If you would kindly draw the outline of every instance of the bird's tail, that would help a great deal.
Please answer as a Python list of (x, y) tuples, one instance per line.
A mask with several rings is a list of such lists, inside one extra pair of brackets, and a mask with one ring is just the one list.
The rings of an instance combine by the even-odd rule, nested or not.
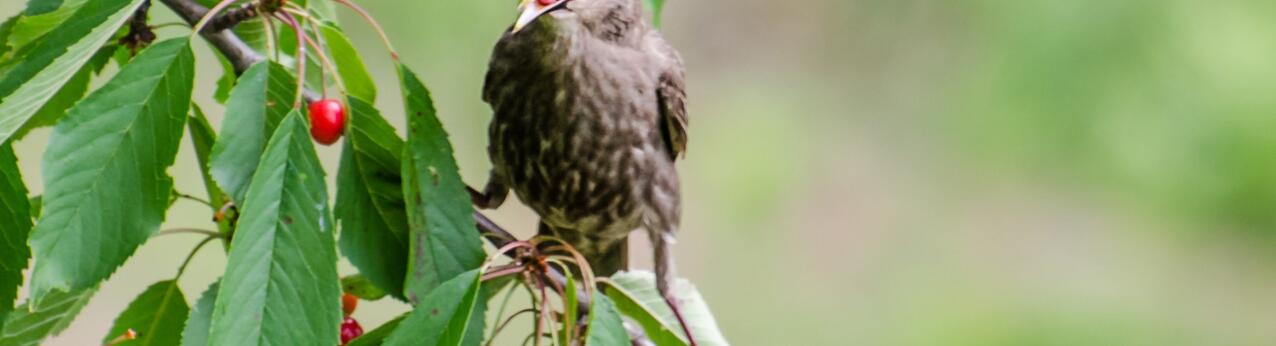
[(603, 251), (595, 254), (583, 254), (589, 262), (596, 277), (606, 277), (622, 270), (628, 270), (628, 236)]

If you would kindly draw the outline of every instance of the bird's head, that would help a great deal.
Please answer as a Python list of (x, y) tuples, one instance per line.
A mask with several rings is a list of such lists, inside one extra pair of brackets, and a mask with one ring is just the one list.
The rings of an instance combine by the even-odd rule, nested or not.
[(511, 31), (515, 33), (521, 30), (529, 24), (533, 22), (542, 15), (551, 11), (564, 7), (570, 0), (521, 0), (519, 7), (520, 14), (515, 23)]
[(571, 18), (586, 27), (589, 31), (598, 36), (614, 38), (624, 36), (628, 30), (638, 28), (643, 16), (641, 1), (637, 0), (521, 0), (519, 7), (519, 16), (511, 30), (512, 33), (517, 33), (548, 13), (559, 11), (570, 15), (564, 16), (554, 16), (560, 19)]

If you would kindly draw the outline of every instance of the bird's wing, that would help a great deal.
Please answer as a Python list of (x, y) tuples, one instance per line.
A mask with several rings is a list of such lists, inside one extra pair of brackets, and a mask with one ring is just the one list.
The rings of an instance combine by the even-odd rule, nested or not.
[(662, 56), (657, 94), (661, 113), (662, 131), (672, 159), (676, 159), (686, 153), (688, 117), (686, 105), (685, 71), (681, 57), (670, 45), (657, 35), (653, 35), (655, 39), (653, 43), (654, 49)]

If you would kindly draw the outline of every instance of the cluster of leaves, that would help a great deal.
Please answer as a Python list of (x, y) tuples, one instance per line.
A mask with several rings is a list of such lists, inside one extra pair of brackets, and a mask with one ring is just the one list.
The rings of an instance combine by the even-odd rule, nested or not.
[[(361, 59), (336, 22), (330, 1), (290, 1), (286, 7), (304, 19), (304, 38), (317, 40), (320, 59), (310, 58), (292, 68), (303, 42), (278, 33), (286, 28), (257, 18), (236, 25), (234, 32), (271, 58), (257, 63), (237, 76), (225, 56), (219, 58), (228, 71), (219, 82), (219, 100), (226, 106), (221, 131), (215, 131), (201, 109), (191, 101), (196, 63), (189, 32), (161, 39), (138, 52), (128, 39), (131, 17), (145, 15), (149, 0), (31, 0), (24, 12), (0, 24), (0, 345), (32, 345), (65, 329), (102, 284), (159, 229), (176, 198), (200, 199), (176, 192), (168, 172), (184, 137), (192, 142), (206, 190), (205, 200), (218, 222), (201, 245), (220, 239), (229, 253), (224, 275), (190, 306), (177, 283), (187, 263), (183, 263), (175, 278), (152, 284), (121, 313), (103, 342), (109, 344), (183, 345), (338, 344), (342, 290), (369, 300), (387, 295), (414, 306), (413, 311), (370, 332), (353, 343), (476, 345), (483, 341), (488, 300), (515, 280), (493, 280), (484, 273), (491, 261), (475, 228), (474, 212), (428, 89), (412, 71), (396, 61), (408, 132), (404, 140), (373, 105), (378, 92)], [(597, 345), (629, 344), (621, 315), (631, 318), (657, 345), (686, 345), (688, 339), (654, 287), (650, 273), (623, 273), (601, 281), (609, 290), (594, 292), (590, 311), (562, 308), (560, 332)], [(309, 135), (305, 109), (297, 101), (302, 89), (325, 90), (331, 85), (343, 91), (349, 115), (336, 182), (335, 206), (330, 210), (326, 176)], [(54, 126), (42, 159), (43, 195), (31, 197), (22, 180), (12, 144), (33, 128)], [(691, 332), (701, 344), (725, 344), (697, 292), (683, 281), (678, 284)], [(337, 274), (338, 249), (361, 273), (343, 280)], [(31, 258), (30, 297), (22, 306), (13, 306)], [(575, 278), (568, 277), (561, 306), (576, 307)], [(115, 61), (119, 72), (105, 76), (103, 67)], [(106, 78), (102, 87), (88, 91), (93, 78)]]

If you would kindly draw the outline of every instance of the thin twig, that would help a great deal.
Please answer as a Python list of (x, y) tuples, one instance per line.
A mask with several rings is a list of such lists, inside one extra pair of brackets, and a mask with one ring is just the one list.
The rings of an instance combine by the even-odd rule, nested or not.
[(237, 0), (222, 0), (202, 16), (200, 20), (193, 25), (192, 34), (201, 32), (201, 31), (216, 15), (218, 13), (235, 2)]
[[(526, 308), (516, 312), (512, 314), (507, 318), (506, 318), (495, 328), (485, 344), (489, 346), (494, 342), (495, 338), (503, 329), (507, 325), (516, 317), (524, 313), (540, 313), (534, 308)], [(502, 317), (498, 314), (497, 317), (499, 319)]]
[[(345, 84), (336, 70), (335, 66), (329, 58), (327, 54), (320, 44), (311, 39), (308, 35), (303, 35), (306, 44), (312, 48), (320, 59), (321, 65), (320, 73), (321, 85), (321, 93), (325, 98), (327, 97), (326, 86), (326, 77), (330, 72), (335, 81), (341, 89), (343, 94), (347, 93)], [(303, 12), (299, 12), (286, 6), (283, 10), (305, 19), (305, 24), (316, 37), (321, 36), (315, 25), (315, 19), (311, 16)]]
[(211, 241), (220, 237), (211, 236), (206, 238), (196, 245), (191, 251), (183, 262), (179, 268), (177, 273), (176, 278), (180, 278), (194, 257), (202, 247)]
[(380, 26), (378, 22), (374, 20), (368, 12), (359, 6), (347, 0), (333, 0), (336, 2), (348, 7), (354, 11), (373, 27), (378, 34), (386, 48), (390, 53), (392, 60), (397, 61), (399, 60), (397, 52), (393, 47), (384, 30)]
[[(512, 285), (506, 292), (505, 296), (495, 316), (495, 320), (501, 320), (504, 316), (505, 309), (507, 308), (508, 304), (517, 288)], [(491, 332), (488, 338), (488, 345), (491, 345), (491, 340), (495, 338), (499, 330), (495, 330)], [(524, 285), (526, 284), (520, 281), (514, 285)]]
[(257, 17), (259, 12), (255, 1), (244, 3), (234, 8), (228, 9), (219, 14), (208, 23), (205, 30), (216, 31), (226, 30), (235, 26), (244, 21)]
[(205, 205), (211, 208), (215, 207), (207, 200), (191, 195), (186, 194), (179, 192), (175, 192), (175, 196), (179, 198), (195, 201)]
[(155, 25), (150, 26), (151, 30), (156, 30), (171, 27), (175, 27), (190, 28), (189, 24), (184, 22), (166, 22), (168, 23), (163, 23)]
[(544, 283), (538, 280), (537, 285), (541, 295), (540, 304), (539, 302), (540, 310), (536, 320), (535, 333), (536, 337), (533, 342), (533, 345), (538, 346), (540, 345), (540, 339), (539, 335), (543, 334), (544, 322), (548, 319), (546, 315), (549, 307), (547, 294)]
[(192, 228), (176, 228), (172, 229), (168, 229), (160, 231), (156, 236), (161, 236), (175, 234), (199, 234), (206, 235), (210, 237), (221, 238), (222, 234), (218, 232), (209, 230)]
[(306, 48), (304, 42), (305, 34), (298, 21), (290, 14), (286, 12), (282, 13), (277, 12), (272, 14), (279, 19), (284, 21), (288, 26), (292, 28), (296, 35), (297, 46), (295, 50), (296, 67), (295, 68), (297, 76), (297, 90), (293, 108), (300, 108), (303, 100), (303, 95), (305, 88), (306, 72), (305, 68), (307, 64), (306, 55)]
[(481, 281), (488, 281), (497, 278), (522, 272), (525, 269), (520, 265), (514, 264), (512, 265), (502, 266), (483, 274)]
[(280, 55), (277, 41), (278, 39), (274, 19), (270, 16), (262, 16), (264, 23), (264, 27), (266, 34), (266, 45), (267, 54), (273, 57), (274, 62), (280, 60)]

